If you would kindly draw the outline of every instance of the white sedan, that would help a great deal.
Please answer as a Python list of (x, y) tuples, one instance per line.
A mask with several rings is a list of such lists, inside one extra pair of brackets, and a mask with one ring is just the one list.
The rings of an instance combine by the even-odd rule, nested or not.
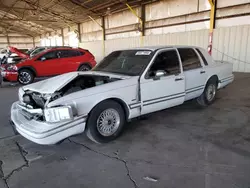
[(234, 77), (232, 73), (232, 64), (224, 62), (215, 62), (209, 54), (203, 49), (198, 47), (182, 46), (167, 46), (163, 47), (148, 47), (125, 50), (115, 51), (105, 57), (101, 63), (91, 71), (85, 72), (74, 72), (68, 73), (23, 87), (19, 89), (19, 100), (12, 105), (11, 112), (11, 118), (14, 127), (21, 135), (34, 142), (41, 144), (54, 144), (72, 135), (78, 134), (85, 131), (88, 137), (94, 141), (100, 143), (108, 142), (118, 137), (122, 131), (128, 120), (146, 114), (179, 105), (188, 100), (196, 99), (198, 103), (203, 106), (207, 106), (214, 102), (216, 96), (217, 90), (224, 87), (233, 81)]

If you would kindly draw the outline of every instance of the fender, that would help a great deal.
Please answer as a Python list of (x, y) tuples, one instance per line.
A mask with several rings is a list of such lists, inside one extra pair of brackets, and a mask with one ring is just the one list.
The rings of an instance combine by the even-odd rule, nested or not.
[(20, 70), (24, 69), (28, 69), (32, 71), (35, 75), (36, 77), (37, 73), (37, 71), (33, 68), (35, 67), (29, 66), (23, 66), (18, 69), (18, 74), (20, 71)]
[(120, 98), (118, 97), (109, 97), (111, 98), (106, 98), (99, 101), (95, 103), (92, 107), (91, 111), (89, 113), (100, 103), (107, 100), (111, 100), (115, 101), (121, 105), (124, 110), (126, 119), (128, 120), (129, 118), (130, 113), (129, 108), (126, 102)]
[(218, 87), (219, 79), (217, 75), (210, 75), (212, 76), (208, 77), (205, 83), (205, 86), (207, 84), (209, 80), (214, 78), (215, 79), (217, 80), (217, 85)]

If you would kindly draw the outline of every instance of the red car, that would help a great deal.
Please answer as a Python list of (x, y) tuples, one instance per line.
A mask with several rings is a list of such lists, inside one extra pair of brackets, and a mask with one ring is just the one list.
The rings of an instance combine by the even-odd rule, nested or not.
[(26, 59), (16, 64), (8, 64), (3, 68), (5, 69), (2, 73), (3, 79), (6, 81), (18, 81), (24, 85), (32, 83), (35, 77), (46, 77), (53, 76), (69, 72), (76, 71), (87, 71), (93, 68), (96, 64), (95, 57), (87, 50), (79, 48), (68, 48), (62, 47), (64, 48), (52, 48), (44, 51), (34, 57)]

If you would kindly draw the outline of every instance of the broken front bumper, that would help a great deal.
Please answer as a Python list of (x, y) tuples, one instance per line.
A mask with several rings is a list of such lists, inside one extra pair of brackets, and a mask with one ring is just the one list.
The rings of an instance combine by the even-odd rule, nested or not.
[(34, 120), (36, 119), (27, 118), (25, 110), (19, 104), (19, 102), (14, 102), (11, 108), (11, 120), (13, 123), (14, 128), (23, 136), (28, 139), (36, 143), (44, 145), (54, 144), (70, 136), (84, 132), (85, 128), (86, 120), (87, 116), (81, 116), (75, 117), (72, 121), (53, 123), (49, 123), (42, 121)]
[(18, 79), (18, 72), (3, 71), (2, 70), (1, 74), (4, 80), (7, 81), (12, 82), (16, 82)]

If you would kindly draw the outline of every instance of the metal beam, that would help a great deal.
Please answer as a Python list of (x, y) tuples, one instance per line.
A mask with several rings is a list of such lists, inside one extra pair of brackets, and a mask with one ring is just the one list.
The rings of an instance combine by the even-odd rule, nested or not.
[(102, 24), (101, 24), (91, 16), (88, 16), (90, 19), (102, 28)]
[[(30, 29), (32, 28), (30, 27), (35, 27), (36, 32), (39, 33), (41, 32), (37, 32), (37, 30), (42, 31), (48, 32), (49, 29), (50, 31), (54, 29), (51, 28), (51, 29), (44, 27), (40, 25), (36, 26), (37, 25), (33, 25), (29, 23), (27, 23), (27, 24), (24, 22), (20, 21), (16, 21), (22, 24), (19, 25), (22, 25), (18, 27), (18, 29), (22, 28), (24, 30), (31, 31), (35, 31)], [(2, 21), (1, 23), (5, 24), (6, 29), (7, 28), (11, 28), (16, 26), (12, 21), (11, 23), (7, 21)], [(25, 24), (26, 24), (25, 26), (24, 24)]]
[(210, 4), (211, 8), (210, 13), (210, 32), (212, 32), (215, 27), (215, 18), (216, 8), (215, 10), (216, 6), (216, 0), (208, 0)]
[(102, 29), (103, 33), (102, 31), (103, 37), (104, 42), (106, 39), (106, 29), (105, 22), (105, 18), (106, 17), (102, 16)]
[(102, 43), (103, 41), (102, 47), (103, 45), (103, 57), (105, 57), (106, 49), (105, 45), (106, 35), (106, 29), (105, 22), (105, 18), (106, 17), (102, 16), (102, 31), (103, 39)]
[(17, 0), (8, 8), (7, 12), (6, 10), (4, 14), (1, 18), (2, 20), (13, 8), (18, 1), (19, 1), (21, 0)]
[(61, 28), (61, 32), (62, 40), (62, 44), (64, 47), (64, 35), (63, 28)]
[(101, 16), (101, 14), (92, 10), (89, 10), (91, 9), (83, 4), (85, 3), (79, 3), (73, 0), (71, 0), (72, 3), (77, 6), (88, 12), (93, 15), (97, 16)]
[(141, 32), (142, 36), (145, 36), (145, 22), (146, 18), (145, 9), (145, 4), (142, 4), (141, 9), (141, 18), (142, 22), (141, 27)]
[(8, 37), (8, 32), (6, 32), (7, 43), (9, 47), (10, 46), (9, 35)]
[(58, 22), (59, 21), (53, 20), (46, 20), (32, 19), (28, 18), (30, 19), (25, 19), (11, 18), (4, 18), (0, 20), (3, 21), (16, 21), (31, 22), (52, 22), (50, 23), (54, 22)]
[(90, 19), (98, 25), (100, 25), (98, 26), (102, 29), (103, 37), (103, 41), (102, 39), (103, 45), (102, 43), (103, 49), (103, 56), (105, 56), (105, 42), (106, 38), (105, 29), (105, 20), (103, 16), (101, 22), (102, 20), (102, 24), (101, 24), (96, 20), (90, 16), (88, 16)]
[[(24, 11), (22, 10), (31, 11), (38, 11), (38, 9), (34, 8), (28, 8), (18, 7), (14, 7), (12, 8), (8, 6), (0, 5), (0, 10), (6, 11), (10, 9), (10, 8), (14, 11)], [(68, 12), (61, 12), (53, 11), (56, 12), (58, 14), (68, 14), (72, 15), (72, 13)]]
[(208, 0), (210, 4), (211, 8), (210, 13), (210, 29), (209, 38), (209, 42), (208, 51), (210, 55), (212, 54), (212, 50), (213, 38), (213, 31), (215, 27), (215, 21), (216, 9), (216, 5), (217, 1), (215, 0)]
[(67, 17), (57, 13), (58, 12), (55, 12), (46, 8), (43, 8), (36, 5), (31, 1), (29, 0), (20, 0), (27, 3), (30, 7), (35, 8), (39, 10), (45, 14), (49, 15), (53, 17), (57, 17), (64, 21), (64, 23), (68, 25), (69, 27), (70, 25), (69, 23), (73, 24), (71, 23), (78, 24), (75, 21), (70, 18)]
[(79, 42), (81, 43), (82, 42), (81, 37), (81, 32), (80, 23), (77, 24), (79, 36)]
[[(145, 27), (145, 23), (143, 23), (143, 19), (139, 16), (138, 15), (134, 9), (127, 3), (126, 4), (126, 5), (131, 12), (138, 18), (140, 23), (139, 22), (140, 26), (140, 27), (139, 31), (141, 32), (140, 42), (140, 45), (143, 46), (143, 40), (144, 32), (142, 28)], [(145, 13), (145, 10), (144, 11)], [(145, 18), (145, 15), (144, 16)]]
[[(36, 35), (41, 33), (37, 32), (31, 31), (30, 30), (18, 27), (13, 28), (14, 26), (15, 25), (10, 25), (13, 26), (9, 29), (8, 30), (8, 32), (15, 32), (20, 33), (25, 35), (34, 34)], [(10, 24), (8, 23), (0, 22), (0, 27), (5, 28), (3, 29), (7, 30), (5, 29), (9, 27)]]

